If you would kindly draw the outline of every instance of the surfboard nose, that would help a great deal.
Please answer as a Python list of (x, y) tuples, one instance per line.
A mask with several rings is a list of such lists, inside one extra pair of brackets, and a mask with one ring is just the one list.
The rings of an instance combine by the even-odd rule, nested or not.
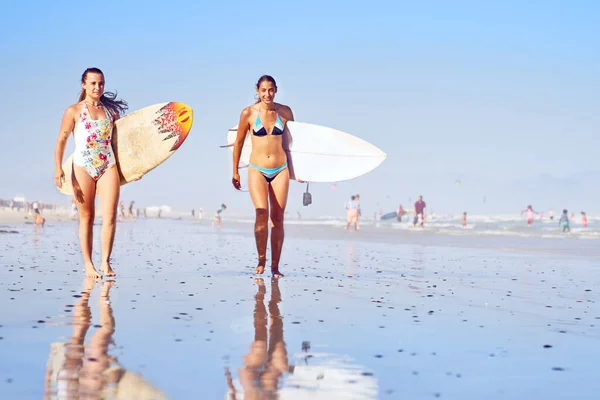
[(187, 135), (191, 129), (193, 118), (193, 113), (192, 109), (188, 105), (181, 103), (173, 103), (173, 107), (176, 113), (178, 123), (181, 127), (183, 133)]
[(173, 116), (175, 120), (174, 135), (170, 136), (177, 136), (177, 140), (170, 151), (176, 151), (186, 139), (192, 127), (193, 121), (193, 111), (191, 107), (185, 103), (175, 102), (170, 102), (165, 107), (167, 113)]

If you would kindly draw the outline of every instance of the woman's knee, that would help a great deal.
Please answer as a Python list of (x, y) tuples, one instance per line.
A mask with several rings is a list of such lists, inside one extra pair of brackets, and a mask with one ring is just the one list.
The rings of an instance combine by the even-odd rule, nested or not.
[(270, 217), (271, 223), (275, 226), (277, 226), (283, 224), (284, 216), (283, 210), (279, 211), (280, 210), (271, 210)]
[(106, 215), (102, 215), (102, 221), (103, 225), (114, 225), (116, 224), (117, 214), (115, 209), (114, 212), (110, 213), (109, 213)]
[(80, 223), (85, 224), (93, 224), (95, 217), (95, 213), (93, 209), (91, 210), (79, 210), (79, 215)]
[(255, 210), (256, 214), (256, 222), (266, 222), (268, 220), (269, 214), (266, 208), (258, 208)]
[(266, 229), (269, 217), (268, 213), (266, 209), (258, 208), (260, 209), (256, 209), (255, 230), (261, 229)]

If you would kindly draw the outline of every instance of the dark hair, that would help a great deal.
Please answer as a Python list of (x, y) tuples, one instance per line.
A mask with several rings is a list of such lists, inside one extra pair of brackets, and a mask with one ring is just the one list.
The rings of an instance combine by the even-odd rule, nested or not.
[[(128, 108), (127, 102), (121, 99), (117, 99), (117, 93), (108, 92), (104, 92), (99, 101), (115, 116), (119, 116), (123, 115)], [(81, 79), (81, 83), (85, 83), (88, 74), (91, 73), (101, 74), (104, 78), (103, 72), (98, 68), (92, 67), (86, 69), (83, 73)], [(85, 90), (86, 89), (82, 89), (78, 101), (83, 101), (86, 95)]]
[[(275, 88), (277, 88), (277, 85), (275, 80), (272, 76), (268, 75), (262, 75), (258, 80), (256, 84), (256, 89), (258, 90), (261, 84), (262, 83), (266, 81), (272, 83)], [(260, 98), (258, 98), (256, 102), (256, 104), (260, 103)]]
[(569, 210), (565, 209), (563, 211), (564, 214), (568, 213), (568, 211)]

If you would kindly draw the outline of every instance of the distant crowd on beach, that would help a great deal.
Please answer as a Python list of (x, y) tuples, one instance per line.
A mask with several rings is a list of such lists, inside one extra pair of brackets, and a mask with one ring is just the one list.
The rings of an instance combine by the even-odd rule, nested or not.
[[(34, 218), (33, 224), (42, 226), (47, 222), (43, 212), (54, 211), (62, 207), (53, 204), (49, 204), (38, 200), (28, 201), (18, 198), (13, 199), (0, 199), (0, 208), (18, 212), (22, 212)], [(427, 219), (433, 219), (433, 215), (427, 215), (427, 205), (423, 199), (423, 196), (419, 195), (413, 209), (405, 209), (402, 204), (399, 205), (397, 211), (382, 215), (382, 211), (373, 213), (374, 220), (381, 219), (394, 219), (398, 222), (407, 222), (412, 223), (413, 227), (424, 227)], [(163, 207), (147, 207), (135, 208), (135, 201), (131, 200), (126, 209), (125, 202), (120, 201), (117, 208), (117, 222), (133, 222), (140, 218), (147, 219), (150, 215), (155, 218), (163, 218)], [(360, 220), (362, 214), (359, 194), (353, 194), (345, 205), (346, 215), (346, 224), (344, 228), (347, 232), (352, 228), (356, 231), (360, 230)], [(587, 212), (583, 211), (577, 214), (564, 209), (556, 220), (559, 227), (564, 232), (570, 232), (571, 227), (577, 221), (582, 228), (586, 228), (588, 224)], [(534, 210), (533, 205), (528, 205), (525, 210), (521, 211), (520, 215), (525, 217), (528, 226), (532, 226), (537, 221), (555, 221), (555, 211), (551, 209), (544, 213)], [(228, 208), (224, 203), (214, 213), (211, 223), (213, 227), (221, 228), (222, 224), (221, 214)], [(200, 224), (205, 213), (203, 208), (191, 209), (191, 217)], [(75, 221), (78, 217), (77, 207), (72, 199), (71, 210), (71, 219)], [(467, 212), (463, 212), (460, 221), (461, 227), (467, 227)]]
[[(359, 230), (359, 220), (362, 214), (360, 204), (360, 194), (356, 194), (351, 196), (350, 200), (345, 205), (346, 214), (347, 218), (347, 222), (344, 228), (347, 232), (351, 226), (357, 231)], [(426, 219), (426, 204), (421, 194), (419, 195), (417, 200), (414, 205), (413, 214), (413, 227), (418, 226), (423, 227)], [(380, 218), (385, 220), (395, 218), (398, 222), (402, 222), (403, 217), (407, 212), (400, 203), (398, 210), (395, 212), (390, 213), (383, 216), (380, 211)], [(466, 225), (466, 213), (464, 213), (463, 220), (463, 224)], [(374, 220), (377, 221), (377, 214), (375, 211), (374, 216)]]
[[(558, 223), (561, 228), (563, 232), (570, 232), (570, 225), (576, 218), (574, 213), (569, 214), (568, 209), (563, 209), (562, 213), (558, 220)], [(540, 221), (544, 219), (544, 213), (536, 211), (533, 209), (532, 205), (528, 205), (526, 209), (521, 212), (521, 216), (526, 215), (527, 221), (528, 226), (532, 226), (535, 219), (535, 215), (538, 215)], [(587, 213), (584, 211), (580, 212), (581, 217), (580, 221), (581, 227), (586, 228), (588, 225)], [(547, 214), (548, 220), (554, 220), (555, 215), (553, 209), (550, 209)]]
[[(345, 205), (347, 223), (344, 228), (347, 232), (351, 226), (355, 231), (359, 231), (359, 222), (361, 214), (360, 201), (360, 195), (356, 194), (351, 196), (349, 201)], [(419, 195), (412, 211), (413, 217), (412, 223), (413, 227), (424, 227), (427, 215), (427, 206), (422, 195)], [(528, 226), (532, 226), (535, 220), (535, 215), (539, 216), (539, 221), (543, 221), (546, 216), (548, 220), (553, 221), (555, 214), (552, 208), (547, 213), (535, 211), (531, 205), (528, 205), (526, 209), (521, 212), (521, 216), (526, 215)], [(379, 215), (379, 219), (384, 220), (391, 220), (395, 219), (399, 222), (403, 222), (403, 216), (409, 214), (409, 210), (405, 209), (401, 203), (396, 211), (384, 214), (380, 210)], [(561, 215), (558, 219), (558, 224), (563, 232), (570, 232), (570, 226), (576, 219), (576, 215), (572, 212), (569, 216), (568, 209), (564, 209)], [(587, 213), (584, 211), (580, 211), (580, 223), (582, 228), (586, 228), (588, 225)], [(467, 227), (467, 213), (465, 210), (462, 214), (460, 223), (462, 227)], [(377, 222), (378, 216), (376, 211), (373, 218)]]

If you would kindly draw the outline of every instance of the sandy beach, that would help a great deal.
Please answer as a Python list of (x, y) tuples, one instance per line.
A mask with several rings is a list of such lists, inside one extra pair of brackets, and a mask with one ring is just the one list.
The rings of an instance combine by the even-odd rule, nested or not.
[[(206, 398), (359, 399), (395, 398), (496, 399), (593, 399), (600, 388), (594, 365), (600, 354), (600, 323), (598, 257), (596, 240), (508, 237), (479, 238), (406, 231), (393, 236), (366, 225), (360, 232), (341, 232), (338, 226), (288, 225), (282, 264), (283, 280), (254, 279), (255, 248), (250, 223), (225, 221), (221, 231), (189, 220), (151, 219), (118, 224), (113, 265), (118, 275), (113, 283), (85, 281), (77, 241), (77, 223), (69, 220), (70, 214), (49, 217), (45, 228), (22, 224), (23, 219), (9, 219), (2, 213), (1, 229), (18, 231), (0, 235), (0, 287), (3, 298), (0, 325), (0, 397), (14, 399), (65, 398), (65, 393), (110, 393), (113, 398), (168, 399)], [(99, 226), (95, 227), (97, 260)]]

